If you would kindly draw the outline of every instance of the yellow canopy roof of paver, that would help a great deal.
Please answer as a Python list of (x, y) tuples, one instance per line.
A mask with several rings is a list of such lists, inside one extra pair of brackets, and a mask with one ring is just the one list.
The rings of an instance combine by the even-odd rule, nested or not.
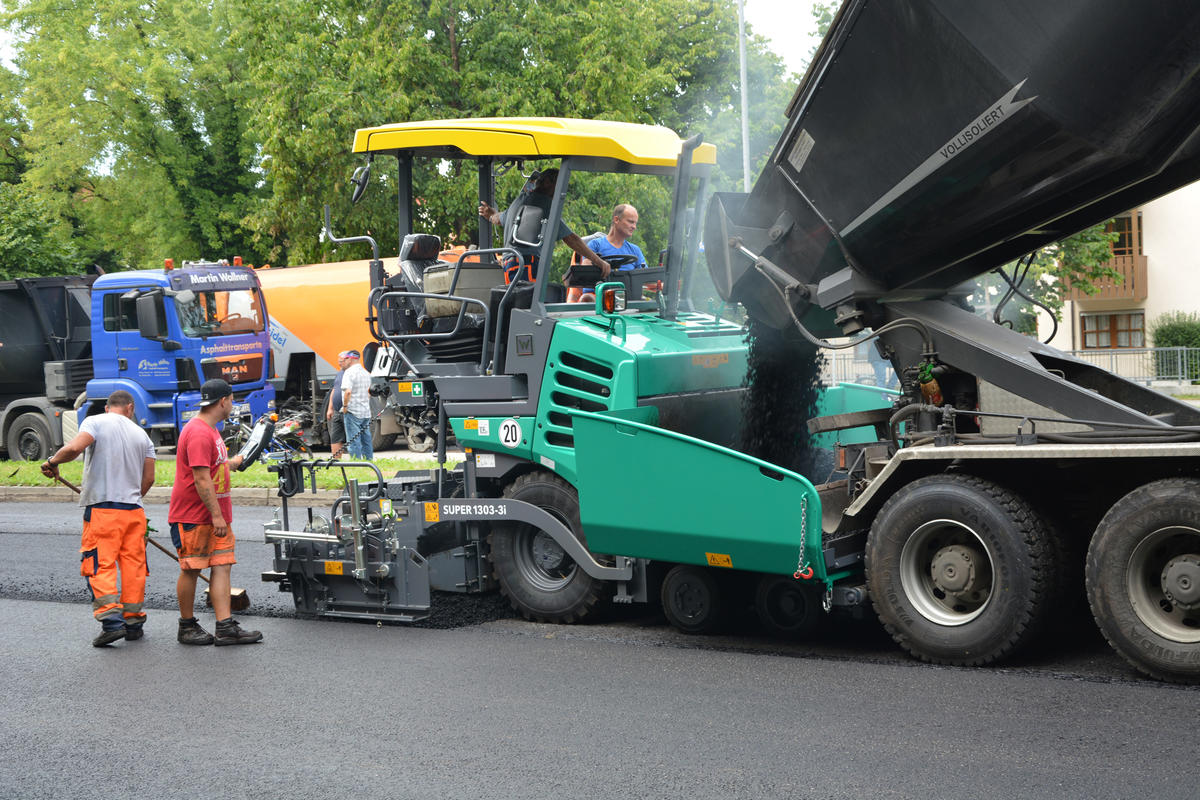
[[(522, 158), (557, 158), (569, 156), (586, 156), (612, 158), (634, 165), (658, 167), (674, 167), (683, 142), (673, 131), (664, 127), (611, 121), (540, 117), (520, 118), (485, 118), (423, 121), (393, 124), (357, 130), (355, 137), (354, 153), (402, 150), (428, 150), (430, 155), (449, 155), (455, 150), (472, 157), (487, 156)], [(692, 160), (696, 164), (715, 164), (715, 146), (705, 143), (698, 147)]]

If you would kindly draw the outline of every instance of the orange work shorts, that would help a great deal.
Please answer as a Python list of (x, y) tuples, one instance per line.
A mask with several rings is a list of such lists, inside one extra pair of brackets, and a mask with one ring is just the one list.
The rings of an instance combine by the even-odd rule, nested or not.
[(235, 540), (232, 528), (228, 528), (225, 537), (216, 537), (212, 524), (171, 523), (170, 528), (172, 540), (179, 554), (179, 562), (182, 569), (195, 570), (216, 566), (236, 563), (235, 552)]

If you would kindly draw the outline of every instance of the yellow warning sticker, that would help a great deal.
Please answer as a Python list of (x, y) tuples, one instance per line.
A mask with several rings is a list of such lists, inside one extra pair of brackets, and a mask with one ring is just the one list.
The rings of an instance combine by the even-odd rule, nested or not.
[(729, 363), (729, 353), (719, 353), (717, 354), (699, 354), (693, 355), (692, 360), (693, 365), (708, 369), (716, 368), (721, 365)]
[(324, 570), (325, 574), (336, 575), (344, 575), (344, 566), (342, 561), (326, 561), (324, 564)]
[(707, 563), (711, 566), (718, 567), (732, 568), (732, 560), (730, 555), (726, 554), (710, 553), (706, 552)]
[(440, 522), (440, 510), (438, 502), (428, 502), (424, 503), (425, 509), (425, 522)]
[(468, 419), (464, 421), (464, 426), (465, 430), (478, 430), (479, 426), (479, 421), (476, 419)]
[(412, 382), (400, 382), (396, 384), (396, 388), (397, 392), (412, 393)]

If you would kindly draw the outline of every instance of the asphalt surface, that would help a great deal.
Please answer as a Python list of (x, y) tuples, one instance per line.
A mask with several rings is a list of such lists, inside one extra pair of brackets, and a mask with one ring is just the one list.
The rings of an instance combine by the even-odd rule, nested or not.
[[(600, 623), (576, 626), (539, 625), (515, 619), (498, 597), (436, 596), (437, 614), (422, 627), (295, 619), (289, 598), (257, 580), (271, 558), (260, 532), (269, 508), (236, 508), (234, 518), (239, 557), (232, 581), (248, 590), (253, 606), (242, 622), (265, 633), (263, 644), (229, 648), (188, 648), (175, 643), (174, 564), (152, 550), (147, 637), (98, 650), (89, 645), (97, 630), (78, 568), (79, 513), (68, 505), (6, 502), (0, 505), (0, 642), (6, 673), (0, 692), (0, 798), (149, 797), (561, 798), (792, 798), (1195, 798), (1193, 730), (1200, 691), (1142, 680), (1111, 653), (1085, 621), (1019, 660), (993, 669), (953, 669), (917, 664), (901, 654), (871, 619), (844, 624), (815, 643), (789, 642), (762, 636), (749, 624), (721, 637), (686, 637), (667, 628), (654, 608), (638, 607)], [(152, 505), (149, 515), (165, 533), (165, 508)]]

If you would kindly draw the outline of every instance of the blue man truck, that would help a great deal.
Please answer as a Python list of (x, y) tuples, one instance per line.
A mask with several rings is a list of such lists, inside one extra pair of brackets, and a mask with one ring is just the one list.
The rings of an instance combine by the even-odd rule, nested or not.
[(42, 460), (73, 435), (82, 417), (102, 411), (107, 395), (121, 388), (135, 397), (137, 419), (161, 451), (173, 450), (181, 426), (198, 412), (199, 388), (207, 378), (222, 377), (234, 386), (235, 420), (249, 422), (274, 408), (266, 305), (255, 272), (238, 264), (188, 263), (177, 269), (168, 261), (163, 269), (130, 271), (94, 276), (42, 277), (0, 282), (0, 445), (10, 460)]

